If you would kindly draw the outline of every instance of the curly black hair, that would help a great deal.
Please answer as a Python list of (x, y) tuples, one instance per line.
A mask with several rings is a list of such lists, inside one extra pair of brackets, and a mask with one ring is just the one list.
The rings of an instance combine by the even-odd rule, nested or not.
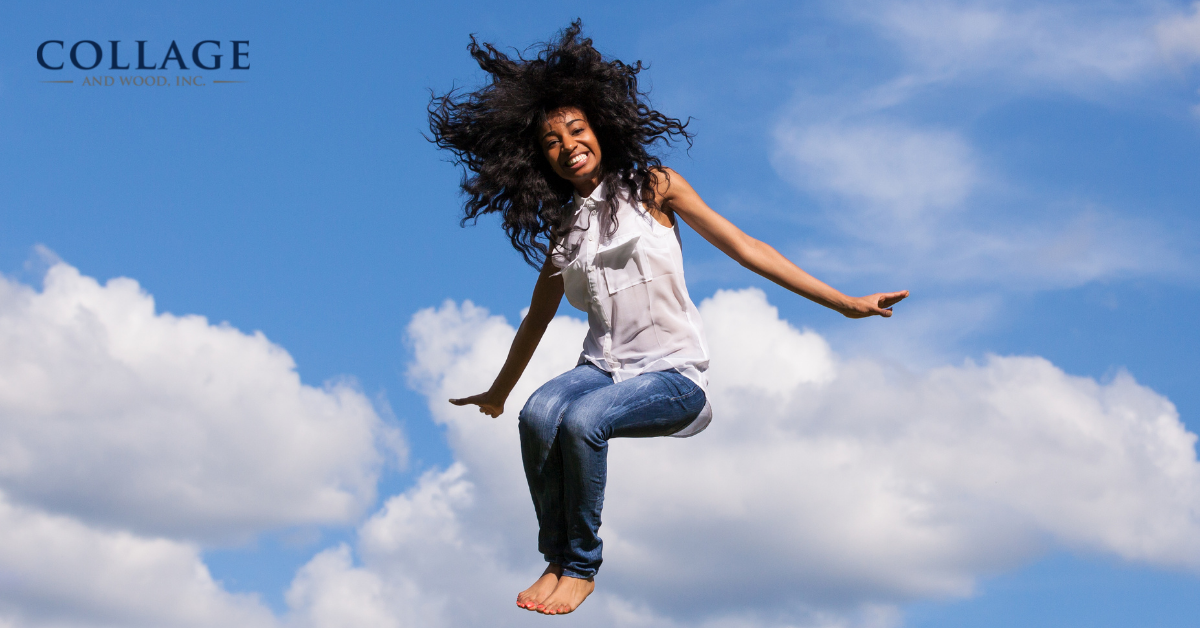
[[(432, 95), (428, 110), (432, 143), (455, 154), (453, 162), (465, 168), (460, 186), (466, 198), (460, 224), (475, 223), (482, 214), (501, 213), (503, 229), (526, 262), (537, 268), (572, 228), (574, 187), (552, 171), (539, 143), (540, 130), (550, 111), (570, 105), (583, 111), (601, 147), (601, 176), (608, 190), (624, 189), (634, 199), (642, 182), (642, 205), (654, 206), (653, 191), (662, 173), (660, 159), (648, 151), (654, 143), (683, 139), (691, 146), (692, 136), (686, 129), (688, 122), (666, 116), (647, 105), (648, 93), (638, 90), (637, 75), (644, 67), (640, 61), (633, 65), (606, 58), (595, 49), (590, 38), (581, 38), (582, 22), (577, 19), (554, 40), (544, 44), (535, 58), (526, 59), (518, 52), (514, 60), (489, 43), (480, 44), (472, 34), (468, 50), (489, 77), (487, 85), (465, 95), (454, 89), (442, 96)], [(616, 194), (608, 194), (609, 225), (616, 225)]]

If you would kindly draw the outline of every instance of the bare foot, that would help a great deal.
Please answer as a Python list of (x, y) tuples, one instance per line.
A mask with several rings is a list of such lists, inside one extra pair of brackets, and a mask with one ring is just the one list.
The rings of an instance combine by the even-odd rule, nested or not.
[(555, 590), (562, 573), (562, 566), (551, 563), (536, 582), (518, 595), (516, 603), (518, 607), (533, 611)]
[(536, 610), (541, 613), (551, 615), (572, 613), (593, 591), (595, 587), (593, 578), (581, 579), (568, 576), (561, 576), (553, 592)]

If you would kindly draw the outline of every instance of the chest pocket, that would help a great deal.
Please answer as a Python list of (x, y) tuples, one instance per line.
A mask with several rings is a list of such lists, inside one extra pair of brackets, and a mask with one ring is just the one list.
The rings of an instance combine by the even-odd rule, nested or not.
[(650, 281), (653, 277), (639, 235), (635, 235), (631, 238), (597, 252), (596, 263), (602, 270), (610, 295), (630, 287)]

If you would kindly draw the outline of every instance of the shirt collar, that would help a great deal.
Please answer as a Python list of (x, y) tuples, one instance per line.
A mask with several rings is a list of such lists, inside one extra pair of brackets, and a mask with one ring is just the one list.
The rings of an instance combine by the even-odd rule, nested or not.
[(589, 196), (585, 199), (576, 191), (574, 195), (574, 201), (578, 211), (584, 207), (597, 204), (604, 200), (606, 196), (606, 183), (602, 180)]

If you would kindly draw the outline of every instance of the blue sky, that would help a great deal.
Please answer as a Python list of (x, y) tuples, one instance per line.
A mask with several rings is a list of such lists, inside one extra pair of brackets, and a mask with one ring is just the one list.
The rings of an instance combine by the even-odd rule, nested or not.
[[(444, 566), (381, 530), (457, 530), (498, 557), (532, 544), (471, 536), (485, 520), (507, 521), (509, 504), (487, 494), (492, 459), (466, 418), (441, 407), (439, 394), (472, 392), (488, 369), (464, 358), (503, 344), (505, 328), (486, 313), (517, 323), (535, 278), (490, 219), (459, 228), (458, 171), (422, 137), (429, 94), (481, 81), (465, 50), (468, 34), (518, 49), (545, 39), (577, 16), (605, 54), (651, 65), (642, 77), (657, 109), (692, 121), (696, 145), (663, 155), (717, 211), (847, 293), (911, 289), (893, 320), (848, 321), (751, 275), (685, 228), (688, 283), (696, 303), (722, 292), (704, 312), (730, 318), (729, 346), (755, 347), (755, 333), (787, 320), (779, 338), (828, 357), (780, 363), (809, 373), (768, 392), (787, 404), (761, 407), (745, 386), (728, 385), (727, 426), (776, 415), (813, 427), (809, 399), (851, 427), (797, 435), (796, 452), (831, 438), (912, 482), (963, 501), (920, 501), (947, 516), (965, 545), (996, 543), (993, 552), (917, 544), (894, 560), (795, 549), (831, 588), (818, 600), (811, 581), (782, 564), (768, 599), (693, 604), (668, 586), (657, 603), (630, 593), (663, 581), (614, 569), (612, 594), (575, 622), (669, 625), (1088, 625), (1190, 625), (1198, 604), (1199, 534), (1200, 474), (1186, 431), (1200, 430), (1196, 331), (1200, 118), (1200, 12), (1186, 2), (946, 2), (907, 3), (426, 3), (290, 4), (35, 3), (0, 8), (0, 264), (5, 351), (0, 409), (0, 466), (1, 520), (12, 537), (110, 548), (85, 565), (0, 546), (0, 574), (26, 584), (0, 597), (0, 619), (19, 625), (204, 625), (216, 618), (311, 625), (405, 621), (367, 593), (421, 583), (424, 598), (458, 600)], [(43, 70), (34, 53), (45, 40), (121, 40), (123, 62), (141, 39), (158, 59), (177, 40), (187, 60), (199, 40), (249, 40), (251, 70), (205, 72), (206, 80), (246, 80), (200, 87), (92, 87), (81, 81), (121, 71)], [(969, 443), (990, 472), (1045, 486), (1045, 501), (947, 480), (955, 472), (914, 466), (891, 441), (872, 450), (874, 429), (855, 423), (854, 395), (879, 392), (882, 414), (956, 438), (918, 438), (929, 461)], [(218, 592), (179, 580), (176, 611), (110, 595), (88, 576), (116, 562), (135, 580), (205, 564)], [(761, 511), (764, 537), (788, 543), (786, 529), (840, 525), (802, 514), (814, 487), (785, 485), (797, 511)], [(638, 444), (632, 453), (738, 459), (714, 431), (692, 441)], [(1138, 509), (1053, 509), (1090, 486)], [(617, 510), (611, 528), (633, 546), (654, 534), (637, 512)], [(120, 551), (128, 543), (162, 541), (164, 559), (144, 569)], [(476, 616), (503, 624), (532, 620), (486, 598)], [(941, 380), (977, 387), (956, 406), (933, 394)], [(885, 510), (894, 493), (856, 493), (847, 479), (846, 499)], [(973, 433), (991, 412), (1039, 421)], [(523, 578), (523, 555), (495, 560), (496, 579)], [(506, 533), (525, 534), (533, 510), (518, 502)], [(704, 521), (703, 499), (684, 497), (685, 521)], [(740, 529), (731, 522), (704, 539), (734, 545)], [(82, 573), (76, 586), (55, 589), (56, 569)], [(730, 483), (755, 481), (745, 461), (731, 467)], [(458, 514), (439, 528), (426, 502)], [(854, 388), (877, 372), (891, 373), (875, 388)], [(708, 564), (741, 573), (717, 553)], [(1161, 453), (1185, 443), (1186, 461)], [(480, 430), (512, 428), (511, 415)], [(869, 547), (874, 536), (840, 542)]]

